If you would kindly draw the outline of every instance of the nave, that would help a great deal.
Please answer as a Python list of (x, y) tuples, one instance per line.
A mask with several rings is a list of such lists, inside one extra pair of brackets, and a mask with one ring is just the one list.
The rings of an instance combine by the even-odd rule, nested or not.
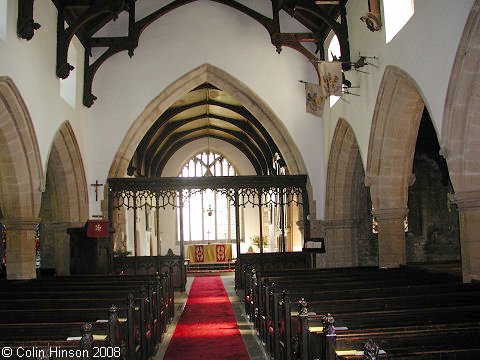
[(58, 277), (24, 281), (2, 281), (0, 288), (0, 348), (12, 350), (14, 359), (47, 357), (52, 360), (66, 358), (52, 351), (70, 351), (68, 358), (86, 358), (83, 351), (117, 351), (110, 354), (100, 354), (103, 359), (161, 360), (182, 359), (281, 359), (324, 360), (421, 359), (477, 359), (480, 354), (480, 288), (477, 283), (463, 284), (458, 274), (444, 272), (445, 266), (435, 270), (410, 267), (395, 269), (381, 269), (373, 267), (324, 269), (253, 270), (250, 266), (244, 274), (244, 289), (235, 288), (236, 280), (232, 272), (215, 272), (188, 275), (186, 290), (174, 292), (168, 275), (156, 276), (92, 276)]
[[(269, 358), (258, 337), (255, 330), (246, 317), (243, 299), (235, 290), (235, 281), (234, 274), (230, 272), (213, 272), (200, 275), (189, 275), (187, 279), (186, 292), (176, 293), (176, 314), (171, 326), (166, 333), (164, 340), (160, 346), (153, 360), (192, 358), (188, 355), (193, 352), (196, 359), (238, 359), (265, 360)], [(190, 305), (190, 312), (193, 312), (198, 324), (192, 325), (192, 321), (184, 323), (182, 331), (184, 336), (190, 333), (190, 329), (204, 326), (207, 333), (203, 334), (206, 339), (210, 338), (210, 348), (217, 352), (213, 356), (210, 349), (205, 349), (206, 353), (202, 352), (202, 346), (196, 347), (190, 343), (188, 337), (181, 339), (178, 344), (174, 345), (171, 338), (177, 330), (178, 325), (189, 299), (191, 300), (191, 290), (194, 280), (198, 278), (197, 289), (197, 300)], [(228, 334), (223, 334), (223, 338), (227, 336), (238, 337), (237, 328), (241, 336), (242, 344), (235, 343), (240, 351), (235, 351), (230, 347), (230, 341), (222, 341), (221, 332), (225, 332), (222, 328), (227, 328)], [(219, 319), (225, 314), (235, 316), (223, 321), (229, 325), (212, 324), (208, 316), (213, 314)], [(211, 291), (211, 287), (215, 287), (214, 291), (221, 296), (214, 297), (205, 303), (202, 299)], [(217, 348), (223, 349), (227, 346), (223, 343), (227, 343), (228, 349), (223, 355), (219, 355)], [(177, 345), (186, 347), (185, 353), (178, 349), (171, 349)], [(236, 324), (236, 329), (229, 329), (233, 324), (232, 319)], [(195, 303), (200, 303), (199, 308), (195, 309)], [(198, 339), (194, 339), (192, 334), (193, 342), (197, 343)], [(226, 296), (221, 300), (223, 291)], [(209, 312), (203, 312), (206, 306)], [(211, 337), (217, 337), (212, 343)], [(231, 313), (229, 310), (231, 305)]]

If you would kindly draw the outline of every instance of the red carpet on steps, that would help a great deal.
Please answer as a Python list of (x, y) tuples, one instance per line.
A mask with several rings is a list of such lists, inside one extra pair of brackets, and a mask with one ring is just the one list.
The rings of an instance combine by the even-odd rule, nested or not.
[(239, 331), (231, 305), (220, 276), (200, 276), (194, 278), (185, 308), (178, 322), (164, 357), (165, 360), (191, 359), (220, 360), (227, 359), (248, 360), (249, 357)]

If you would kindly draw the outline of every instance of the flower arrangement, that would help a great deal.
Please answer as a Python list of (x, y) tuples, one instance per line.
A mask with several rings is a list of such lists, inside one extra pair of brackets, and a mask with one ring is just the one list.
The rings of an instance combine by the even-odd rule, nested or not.
[(113, 255), (116, 257), (125, 257), (130, 255), (133, 253), (130, 251), (125, 250), (127, 249), (118, 249), (113, 251)]
[[(250, 238), (253, 245), (254, 245), (259, 249), (260, 249), (261, 243), (262, 238), (258, 235), (255, 235)], [(265, 236), (263, 236), (263, 247), (264, 249), (269, 246), (269, 242), (267, 237)]]

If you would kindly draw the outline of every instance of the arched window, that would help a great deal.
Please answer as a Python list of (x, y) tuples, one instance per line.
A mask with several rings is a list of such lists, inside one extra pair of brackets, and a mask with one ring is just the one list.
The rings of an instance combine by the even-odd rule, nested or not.
[(8, 1), (6, 0), (0, 0), (0, 39), (4, 41), (8, 40), (7, 39), (7, 27), (8, 7)]
[(70, 73), (67, 79), (59, 79), (60, 83), (60, 95), (72, 108), (76, 108), (76, 87), (77, 83), (76, 76), (77, 70), (76, 72), (77, 64), (77, 50), (75, 46), (72, 41), (69, 47), (68, 52), (68, 63), (72, 65), (74, 68)]
[[(183, 220), (184, 242), (223, 242), (236, 240), (235, 209), (232, 203), (228, 197), (220, 192), (212, 190), (204, 190), (192, 193), (188, 201), (185, 202), (183, 210)], [(237, 172), (227, 159), (220, 154), (209, 151), (204, 151), (196, 155), (188, 161), (182, 169), (179, 175), (181, 177), (226, 176), (236, 176)], [(243, 217), (240, 213), (241, 224)]]
[[(339, 41), (337, 35), (334, 35), (328, 47), (328, 60), (330, 61), (334, 61), (334, 59), (338, 59), (341, 58), (341, 54)], [(339, 96), (331, 95), (330, 98), (330, 107), (332, 107), (340, 98)]]
[(389, 43), (395, 36), (406, 24), (413, 15), (414, 13), (414, 0), (384, 0), (383, 3), (385, 22), (386, 43)]

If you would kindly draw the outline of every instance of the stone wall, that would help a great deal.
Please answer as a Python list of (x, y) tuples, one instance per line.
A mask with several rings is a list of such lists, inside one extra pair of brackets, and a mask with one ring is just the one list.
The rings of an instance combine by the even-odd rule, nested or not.
[(460, 246), (458, 213), (455, 206), (449, 203), (448, 194), (452, 191), (449, 182), (445, 183), (439, 164), (426, 154), (415, 157), (414, 163), (416, 180), (414, 185), (409, 188), (409, 230), (406, 234), (407, 262), (415, 262), (426, 263), (450, 261), (456, 261), (460, 259)]

